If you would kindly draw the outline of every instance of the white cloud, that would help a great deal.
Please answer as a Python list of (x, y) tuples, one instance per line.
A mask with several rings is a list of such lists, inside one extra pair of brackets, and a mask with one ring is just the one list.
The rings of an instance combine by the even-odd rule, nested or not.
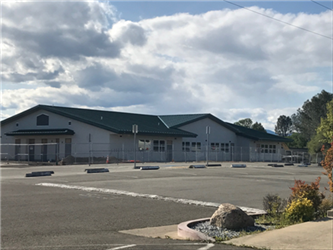
[[(6, 86), (16, 86), (3, 89), (2, 103), (5, 116), (14, 111), (18, 112), (38, 104), (50, 104), (158, 114), (193, 113), (211, 113), (226, 121), (232, 122), (248, 117), (265, 125), (266, 128), (273, 129), (279, 115), (290, 115), (308, 99), (325, 88), (330, 90), (331, 72), (331, 40), (275, 21), (242, 9), (234, 10), (225, 9), (194, 15), (184, 13), (141, 20), (137, 22), (119, 19), (117, 10), (108, 4), (97, 2), (52, 2), (34, 3), (28, 2), (3, 5), (3, 38), (2, 42), (3, 58), (3, 80)], [(251, 7), (256, 11), (327, 36), (331, 35), (331, 11), (313, 15), (303, 13), (297, 14), (282, 14), (269, 9)], [(26, 88), (27, 84), (36, 88)]]

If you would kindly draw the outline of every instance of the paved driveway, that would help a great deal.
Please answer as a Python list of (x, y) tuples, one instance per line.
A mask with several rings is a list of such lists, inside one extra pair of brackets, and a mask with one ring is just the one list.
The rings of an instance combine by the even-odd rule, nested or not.
[[(267, 164), (250, 164), (244, 169), (237, 169), (229, 168), (230, 163), (218, 168), (196, 169), (183, 168), (190, 164), (160, 164), (161, 170), (146, 171), (134, 170), (131, 165), (104, 165), (110, 169), (110, 173), (88, 174), (83, 171), (87, 166), (7, 167), (1, 167), (1, 239), (2, 249), (163, 249), (245, 249), (229, 245), (201, 243), (166, 239), (147, 238), (118, 233), (122, 230), (178, 224), (184, 221), (211, 216), (216, 208), (203, 205), (192, 205), (159, 198), (157, 197), (186, 199), (208, 202), (229, 202), (237, 205), (258, 208), (262, 208), (262, 197), (268, 193), (279, 193), (282, 197), (286, 197), (290, 194), (289, 186), (293, 185), (294, 178), (312, 181), (321, 174), (322, 169), (318, 167), (298, 168), (294, 166), (279, 168), (267, 167)], [(24, 177), (26, 173), (40, 170), (53, 170), (55, 174), (49, 177), (40, 177), (28, 178)], [(123, 192), (118, 194), (109, 190)], [(88, 188), (96, 188), (90, 192)]]

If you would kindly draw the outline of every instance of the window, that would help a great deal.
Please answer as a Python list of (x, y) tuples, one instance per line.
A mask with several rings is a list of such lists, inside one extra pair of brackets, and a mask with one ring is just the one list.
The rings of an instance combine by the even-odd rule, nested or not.
[(164, 152), (165, 150), (165, 141), (163, 140), (154, 140), (153, 143), (153, 150), (156, 152)]
[[(199, 142), (192, 142), (191, 147), (191, 151), (194, 152), (201, 151), (201, 143)], [(184, 145), (183, 147), (183, 152), (184, 150)]]
[(190, 142), (182, 142), (182, 150), (188, 152), (190, 151)]
[(276, 151), (276, 145), (261, 144), (260, 146), (261, 150), (260, 152), (263, 153), (274, 153), (275, 155)]
[(68, 125), (71, 125), (71, 121), (70, 122), (69, 120)]
[(37, 122), (36, 120), (37, 126), (45, 126), (49, 125), (49, 116), (43, 114), (38, 116), (37, 117)]
[(182, 151), (185, 152), (200, 152), (201, 150), (201, 142), (182, 142)]
[(211, 149), (212, 151), (216, 151), (219, 150), (219, 143), (211, 143)]
[(227, 153), (229, 152), (229, 143), (221, 143), (221, 151), (223, 151)]
[(149, 140), (139, 140), (138, 143), (138, 147), (140, 151), (146, 151), (150, 150), (151, 146), (151, 141)]

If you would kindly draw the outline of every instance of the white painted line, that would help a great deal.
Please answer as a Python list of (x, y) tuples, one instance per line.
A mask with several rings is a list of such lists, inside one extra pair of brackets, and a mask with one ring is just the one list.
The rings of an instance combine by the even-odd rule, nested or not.
[(112, 248), (110, 249), (106, 249), (109, 250), (117, 250), (121, 249), (130, 248), (135, 246), (137, 245), (133, 244), (131, 245), (127, 245), (119, 247)]
[[(71, 185), (52, 183), (39, 183), (35, 185), (42, 186), (51, 187), (55, 187), (69, 189), (80, 190), (90, 192), (97, 192), (110, 194), (123, 195), (134, 197), (137, 197), (153, 199), (159, 200), (170, 201), (178, 203), (190, 205), (194, 205), (208, 207), (217, 207), (217, 208), (222, 204), (218, 203), (201, 201), (186, 199), (176, 198), (172, 197), (168, 197), (157, 195), (147, 194), (143, 194), (125, 191), (119, 190), (102, 188), (88, 187)], [(266, 213), (264, 210), (257, 209), (255, 208), (241, 207), (239, 206), (244, 212), (257, 213), (259, 214)]]
[(205, 246), (198, 249), (199, 250), (207, 250), (214, 246), (214, 244), (210, 243)]

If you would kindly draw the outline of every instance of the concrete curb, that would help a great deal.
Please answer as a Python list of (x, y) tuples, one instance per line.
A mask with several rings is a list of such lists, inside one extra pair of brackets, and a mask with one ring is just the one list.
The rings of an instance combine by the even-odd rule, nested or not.
[(177, 230), (178, 236), (183, 238), (186, 239), (192, 240), (207, 241), (215, 242), (215, 239), (212, 238), (198, 231), (194, 230), (188, 227), (192, 224), (195, 224), (199, 222), (203, 222), (208, 221), (211, 219), (209, 218), (203, 218), (201, 219), (200, 219), (188, 221), (181, 223), (177, 226)]

